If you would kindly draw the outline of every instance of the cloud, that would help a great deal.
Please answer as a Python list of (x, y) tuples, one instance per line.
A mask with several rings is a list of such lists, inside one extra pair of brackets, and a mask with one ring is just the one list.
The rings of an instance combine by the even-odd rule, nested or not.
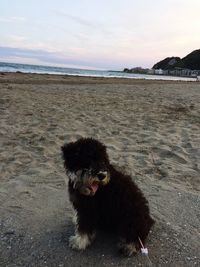
[(49, 52), (61, 52), (62, 50), (52, 44), (48, 44), (45, 42), (40, 41), (36, 40), (33, 40), (27, 37), (19, 35), (14, 34), (10, 34), (7, 39), (3, 40), (0, 40), (0, 47), (12, 48), (28, 50), (34, 50), (36, 51), (41, 50)]
[(2, 17), (0, 17), (0, 22), (11, 22), (10, 18)]
[(102, 23), (95, 21), (91, 21), (81, 17), (75, 16), (59, 10), (53, 10), (53, 12), (59, 16), (61, 16), (76, 23), (81, 26), (86, 27), (91, 30), (94, 30), (94, 33), (97, 33), (99, 31), (107, 35), (110, 35), (114, 33), (109, 29), (107, 24), (105, 25)]
[(76, 22), (77, 23), (78, 23), (85, 26), (94, 28), (96, 23), (95, 24), (93, 23), (88, 20), (72, 15), (66, 13), (62, 11), (59, 11), (55, 10), (54, 12), (59, 15), (71, 20)]
[(66, 59), (62, 58), (63, 57), (55, 54), (55, 53), (42, 50), (36, 50), (19, 48), (9, 47), (0, 47), (0, 56), (4, 56), (4, 57), (8, 56), (12, 56), (24, 58), (32, 58), (40, 60), (44, 62), (50, 63), (50, 62), (63, 64), (66, 63)]
[(99, 66), (95, 66), (95, 63), (91, 61), (77, 58), (76, 57), (66, 56), (66, 55), (53, 52), (49, 52), (42, 50), (35, 50), (18, 48), (8, 47), (0, 47), (0, 61), (4, 60), (6, 61), (12, 59), (18, 59), (19, 64), (21, 62), (27, 61), (28, 58), (30, 63), (37, 62), (41, 64), (50, 65), (59, 65), (68, 66), (70, 65), (78, 68), (78, 67), (95, 69), (96, 68), (103, 69), (103, 65), (99, 64)]
[(10, 35), (10, 39), (11, 37), (12, 41), (17, 42), (22, 42), (26, 40), (26, 37), (17, 35)]
[(9, 18), (13, 21), (24, 21), (22, 22), (26, 21), (26, 18), (25, 17), (19, 17), (13, 16)]
[(24, 17), (18, 17), (12, 16), (8, 17), (2, 16), (0, 18), (0, 22), (7, 22), (5, 23), (10, 22), (25, 22), (26, 20), (26, 18)]

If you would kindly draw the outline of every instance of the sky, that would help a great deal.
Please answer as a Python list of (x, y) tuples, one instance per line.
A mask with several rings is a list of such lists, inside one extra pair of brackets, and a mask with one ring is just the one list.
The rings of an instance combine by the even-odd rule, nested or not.
[(138, 66), (150, 68), (159, 61), (170, 56), (176, 56), (183, 57), (195, 50), (200, 48), (200, 0), (136, 0), (50, 0), (0, 0), (0, 62), (9, 62), (33, 64), (90, 69), (121, 70)]

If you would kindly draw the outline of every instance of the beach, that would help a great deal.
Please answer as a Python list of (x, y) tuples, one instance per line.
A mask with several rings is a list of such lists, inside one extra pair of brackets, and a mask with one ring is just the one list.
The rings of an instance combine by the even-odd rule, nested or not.
[[(0, 73), (0, 221), (0, 267), (35, 266), (72, 266), (76, 267), (109, 266), (152, 266), (162, 266), (179, 267), (200, 266), (199, 246), (200, 196), (200, 82), (142, 80), (110, 78), (81, 77), (62, 75), (56, 75), (12, 73)], [(101, 233), (87, 250), (80, 252), (71, 250), (68, 246), (68, 238), (75, 232), (71, 219), (73, 211), (69, 202), (67, 188), (64, 182), (65, 172), (60, 148), (64, 143), (74, 141), (81, 137), (94, 137), (105, 144), (112, 164), (123, 171), (131, 175), (148, 199), (152, 216), (156, 222), (148, 238), (147, 247), (149, 251), (149, 259), (139, 253), (136, 257), (126, 258), (120, 257), (117, 253), (117, 238)]]

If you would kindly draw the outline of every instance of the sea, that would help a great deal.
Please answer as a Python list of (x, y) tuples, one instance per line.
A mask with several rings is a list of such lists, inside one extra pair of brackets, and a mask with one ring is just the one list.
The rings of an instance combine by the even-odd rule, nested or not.
[(159, 80), (169, 80), (180, 81), (178, 80), (185, 81), (196, 81), (196, 78), (182, 77), (169, 76), (159, 75), (135, 74), (131, 73), (126, 73), (122, 71), (106, 70), (90, 70), (74, 68), (57, 67), (49, 66), (36, 65), (24, 64), (12, 63), (0, 62), (0, 72), (17, 72), (28, 73), (49, 74), (67, 75), (78, 76), (96, 77), (115, 78), (123, 78), (138, 79)]

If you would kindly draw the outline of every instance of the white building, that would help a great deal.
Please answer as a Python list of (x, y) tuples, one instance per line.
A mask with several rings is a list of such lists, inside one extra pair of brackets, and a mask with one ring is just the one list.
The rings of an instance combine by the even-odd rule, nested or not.
[(155, 69), (155, 74), (159, 75), (163, 75), (163, 70), (161, 69)]

